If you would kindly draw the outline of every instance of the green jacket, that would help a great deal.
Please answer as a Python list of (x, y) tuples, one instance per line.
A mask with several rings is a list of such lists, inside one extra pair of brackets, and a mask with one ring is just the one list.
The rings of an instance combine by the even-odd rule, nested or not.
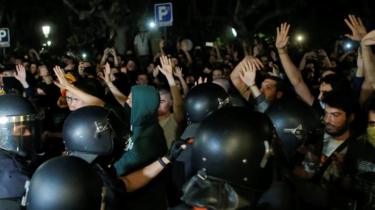
[[(158, 158), (163, 156), (167, 151), (166, 142), (163, 133), (163, 131), (158, 122), (157, 113), (160, 99), (158, 91), (152, 86), (137, 85), (132, 87), (131, 91), (132, 97), (132, 104), (130, 121), (132, 134), (131, 137), (134, 144), (131, 150), (125, 152), (119, 160), (114, 164), (118, 175), (122, 176), (141, 168), (153, 162)], [(125, 110), (130, 108), (126, 105)]]
[[(132, 104), (130, 121), (132, 133), (131, 137), (134, 144), (131, 150), (125, 152), (119, 160), (114, 164), (118, 175), (125, 175), (135, 171), (148, 165), (167, 153), (167, 147), (163, 132), (163, 131), (158, 122), (157, 115), (157, 110), (160, 102), (159, 93), (152, 86), (133, 86), (131, 90), (132, 98)], [(125, 203), (125, 209), (133, 210), (163, 210), (167, 209), (167, 199), (165, 185), (165, 174), (161, 173), (148, 184), (144, 187), (132, 193), (128, 193)], [(125, 109), (129, 111), (129, 107), (126, 105)]]

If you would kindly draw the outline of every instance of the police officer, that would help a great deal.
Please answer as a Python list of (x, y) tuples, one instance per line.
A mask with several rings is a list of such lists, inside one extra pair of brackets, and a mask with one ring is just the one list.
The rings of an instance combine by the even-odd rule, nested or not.
[(63, 129), (63, 138), (66, 148), (67, 154), (78, 157), (90, 163), (102, 180), (107, 190), (105, 200), (106, 206), (105, 210), (120, 209), (124, 209), (126, 204), (124, 200), (127, 192), (131, 192), (140, 188), (146, 185), (154, 178), (169, 164), (174, 161), (185, 147), (181, 147), (182, 142), (177, 142), (172, 146), (170, 151), (164, 156), (145, 167), (120, 178), (117, 177), (113, 163), (123, 155), (125, 146), (128, 142), (128, 136), (129, 132), (124, 125), (122, 121), (112, 112), (102, 107), (96, 106), (88, 106), (79, 109), (71, 113), (64, 122)]
[(200, 207), (210, 209), (244, 209), (255, 208), (259, 205), (258, 201), (261, 196), (270, 186), (273, 179), (272, 164), (273, 142), (275, 138), (275, 132), (272, 123), (266, 115), (258, 112), (254, 112), (242, 107), (226, 107), (213, 113), (205, 119), (203, 121), (197, 131), (192, 148), (192, 157), (191, 162), (193, 170), (196, 174), (185, 186), (183, 190), (184, 194), (182, 198), (189, 207), (185, 208)]
[[(280, 142), (280, 148), (282, 152), (286, 164), (292, 166), (301, 160), (305, 155), (300, 153), (314, 153), (311, 155), (319, 156), (322, 148), (324, 129), (318, 114), (316, 114), (311, 107), (298, 99), (285, 97), (270, 106), (266, 113), (270, 118), (277, 132)], [(314, 165), (311, 159), (310, 165), (304, 165), (307, 167), (312, 167), (308, 170), (313, 170)], [(319, 165), (319, 160), (316, 161), (315, 168)]]
[(38, 168), (32, 177), (31, 181), (27, 184), (26, 199), (26, 210), (66, 210), (70, 209), (83, 210), (94, 210), (105, 209), (106, 203), (105, 204), (106, 191), (107, 189), (103, 186), (100, 178), (92, 167), (85, 161), (77, 157), (67, 156), (63, 157), (56, 157), (45, 162)]
[(72, 112), (66, 119), (63, 126), (63, 139), (66, 149), (67, 154), (79, 157), (91, 164), (95, 170), (103, 180), (104, 185), (109, 189), (106, 197), (107, 209), (121, 209), (121, 201), (126, 192), (126, 190), (122, 182), (117, 178), (113, 164), (123, 153), (128, 132), (120, 119), (113, 112), (98, 106), (87, 106)]
[[(197, 129), (204, 118), (205, 118), (215, 111), (226, 106), (230, 105), (230, 98), (227, 92), (220, 86), (216, 84), (210, 83), (204, 83), (196, 86), (191, 89), (188, 93), (185, 99), (184, 105), (186, 112), (188, 123), (186, 128), (180, 138), (184, 141), (191, 143), (193, 142)], [(192, 175), (191, 164), (191, 147), (189, 147), (181, 155), (173, 165), (172, 170), (172, 177), (173, 187), (180, 193), (175, 193), (176, 195), (172, 204), (172, 206), (180, 203), (180, 199), (179, 199), (182, 194), (181, 189), (185, 182), (189, 180)]]
[(276, 130), (278, 136), (277, 147), (275, 147), (277, 157), (275, 159), (277, 162), (277, 169), (280, 175), (280, 179), (284, 184), (287, 183), (284, 187), (293, 191), (293, 199), (290, 199), (294, 206), (302, 206), (305, 201), (310, 199), (317, 195), (321, 197), (324, 195), (315, 192), (316, 189), (314, 184), (294, 176), (295, 174), (306, 171), (312, 174), (317, 173), (320, 167), (320, 156), (323, 144), (324, 127), (318, 115), (313, 108), (309, 106), (305, 103), (297, 99), (285, 97), (273, 104), (269, 108), (266, 112), (270, 118)]
[(198, 128), (200, 122), (209, 115), (215, 111), (230, 104), (230, 98), (227, 92), (220, 86), (216, 84), (212, 83), (204, 83), (196, 86), (189, 91), (186, 97), (184, 106), (187, 114), (188, 125), (181, 137), (181, 139), (185, 140), (191, 138), (195, 136), (196, 129)]
[(0, 205), (1, 209), (9, 210), (20, 209), (20, 199), (23, 195), (25, 182), (28, 180), (32, 173), (31, 164), (39, 148), (40, 132), (40, 120), (43, 118), (37, 112), (33, 105), (26, 99), (20, 96), (12, 95), (2, 95), (0, 98), (0, 187)]

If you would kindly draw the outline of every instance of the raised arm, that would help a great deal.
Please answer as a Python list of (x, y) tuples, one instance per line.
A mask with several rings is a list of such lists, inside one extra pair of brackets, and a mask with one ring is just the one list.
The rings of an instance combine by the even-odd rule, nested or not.
[(344, 20), (346, 24), (350, 29), (352, 33), (353, 34), (346, 34), (346, 36), (353, 40), (362, 42), (361, 43), (361, 50), (363, 62), (364, 74), (365, 78), (365, 82), (367, 82), (371, 85), (374, 90), (375, 86), (375, 66), (374, 55), (372, 51), (370, 46), (366, 44), (371, 36), (370, 32), (368, 37), (367, 35), (366, 37), (367, 31), (361, 19), (360, 18), (353, 15), (349, 15), (348, 18), (344, 19)]
[(188, 93), (189, 89), (187, 84), (184, 78), (182, 73), (182, 69), (181, 68), (176, 66), (175, 68), (174, 75), (175, 76), (179, 79), (183, 92), (183, 99)]
[(83, 101), (88, 105), (99, 106), (104, 106), (105, 103), (99, 98), (85, 92), (79, 89), (73, 85), (71, 84), (66, 80), (64, 71), (58, 66), (55, 66), (54, 68), (54, 72), (58, 79), (58, 82), (53, 82), (61, 89), (65, 89), (75, 95)]
[(156, 62), (157, 62), (159, 58), (161, 55), (165, 55), (164, 49), (165, 45), (165, 41), (163, 38), (159, 40), (159, 52), (156, 53), (153, 57), (153, 61)]
[(107, 62), (104, 67), (104, 77), (101, 77), (105, 82), (111, 92), (117, 101), (121, 106), (124, 106), (126, 102), (127, 98), (127, 96), (122, 93), (113, 83), (110, 77), (111, 73), (111, 69), (109, 64)]
[(246, 100), (248, 100), (251, 94), (251, 91), (249, 87), (242, 81), (240, 76), (242, 71), (243, 71), (244, 66), (243, 63), (245, 63), (248, 61), (255, 64), (256, 69), (258, 70), (264, 67), (263, 66), (262, 62), (258, 59), (250, 56), (247, 57), (245, 57), (234, 69), (230, 75), (230, 78), (232, 82), (235, 87)]
[(301, 72), (298, 69), (292, 61), (288, 54), (287, 49), (286, 49), (289, 38), (288, 34), (289, 32), (290, 25), (287, 23), (282, 23), (279, 28), (278, 26), (277, 28), (276, 47), (277, 48), (281, 63), (285, 71), (287, 76), (294, 88), (297, 94), (301, 97), (304, 102), (311, 106), (312, 105), (314, 101), (314, 97), (303, 80)]
[(160, 72), (166, 77), (169, 85), (173, 101), (173, 108), (174, 116), (177, 122), (182, 122), (184, 118), (184, 113), (182, 97), (180, 91), (177, 87), (173, 76), (173, 69), (171, 60), (166, 56), (164, 56), (164, 55), (160, 57), (160, 62), (162, 67), (158, 67)]
[(256, 84), (255, 80), (256, 76), (256, 69), (255, 64), (251, 63), (248, 61), (241, 63), (242, 67), (243, 65), (240, 75), (241, 80), (249, 87), (252, 94), (255, 99), (257, 97), (262, 94)]
[(116, 50), (115, 48), (111, 48), (109, 51), (109, 53), (113, 56), (114, 64), (115, 67), (119, 67), (120, 66), (117, 55)]
[(24, 89), (24, 91), (23, 95), (27, 97), (34, 97), (35, 93), (33, 87), (30, 86), (27, 81), (27, 76), (25, 68), (22, 64), (18, 64), (17, 66), (16, 64), (16, 74), (14, 74), (14, 76), (22, 85)]
[(34, 55), (36, 60), (39, 61), (41, 60), (40, 57), (39, 53), (34, 49), (33, 48), (29, 50), (29, 54)]
[(306, 63), (307, 60), (310, 55), (310, 52), (306, 52), (306, 54), (305, 52), (299, 64), (299, 70), (301, 70), (301, 71), (305, 69)]
[(255, 110), (256, 110), (263, 113), (267, 110), (270, 105), (270, 104), (266, 99), (264, 95), (261, 92), (256, 84), (255, 77), (256, 79), (256, 74), (257, 70), (255, 64), (249, 61), (244, 62), (240, 65), (243, 65), (243, 69), (240, 75), (241, 80), (248, 86), (255, 100)]
[(362, 39), (361, 44), (365, 45), (366, 46), (375, 45), (375, 30), (372, 30), (372, 31), (365, 35)]
[(22, 85), (24, 89), (30, 88), (29, 87), (29, 85), (26, 79), (26, 71), (24, 66), (20, 64), (16, 65), (16, 74), (14, 74), (14, 76)]
[[(359, 102), (362, 106), (365, 103), (371, 94), (373, 90), (373, 89), (371, 86), (371, 85), (368, 80), (364, 80), (361, 85), (360, 87), (359, 98)], [(361, 80), (361, 78), (364, 78), (364, 72), (363, 61), (362, 56), (361, 49), (358, 49), (357, 62), (357, 68), (354, 82), (355, 81), (357, 82)], [(358, 83), (353, 83), (356, 85), (353, 87), (357, 87), (356, 84)]]
[(375, 44), (375, 30), (364, 36), (361, 42), (361, 49), (363, 60), (364, 67), (365, 81), (369, 83), (374, 91), (375, 87), (375, 58), (374, 54), (371, 49), (370, 45), (371, 45)]
[(106, 48), (103, 53), (100, 63), (100, 66), (102, 66), (106, 63), (110, 49), (108, 48)]

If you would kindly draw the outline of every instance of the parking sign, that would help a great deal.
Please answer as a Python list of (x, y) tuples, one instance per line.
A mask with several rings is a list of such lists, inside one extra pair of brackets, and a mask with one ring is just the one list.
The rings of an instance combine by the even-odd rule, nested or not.
[(172, 26), (173, 22), (173, 10), (172, 3), (170, 2), (166, 3), (162, 3), (156, 4), (154, 6), (154, 13), (155, 23), (159, 26)]
[(3, 47), (10, 47), (10, 37), (9, 28), (0, 28), (0, 48)]

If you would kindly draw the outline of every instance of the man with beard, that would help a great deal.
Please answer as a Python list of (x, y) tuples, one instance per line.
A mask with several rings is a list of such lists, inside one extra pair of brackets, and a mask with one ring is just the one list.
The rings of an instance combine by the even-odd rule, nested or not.
[[(331, 91), (324, 96), (323, 101), (325, 104), (325, 113), (324, 118), (325, 130), (320, 159), (319, 167), (310, 171), (308, 167), (300, 166), (296, 166), (293, 172), (296, 177), (296, 189), (302, 204), (307, 209), (333, 209), (331, 208), (347, 209), (350, 204), (345, 189), (345, 174), (343, 170), (345, 156), (347, 152), (349, 144), (351, 144), (355, 138), (355, 133), (351, 127), (355, 115), (356, 107), (356, 101), (352, 98), (350, 94), (346, 94), (339, 92)], [(308, 159), (317, 159), (310, 157), (305, 157), (305, 161)], [(320, 154), (315, 154), (318, 158)]]

